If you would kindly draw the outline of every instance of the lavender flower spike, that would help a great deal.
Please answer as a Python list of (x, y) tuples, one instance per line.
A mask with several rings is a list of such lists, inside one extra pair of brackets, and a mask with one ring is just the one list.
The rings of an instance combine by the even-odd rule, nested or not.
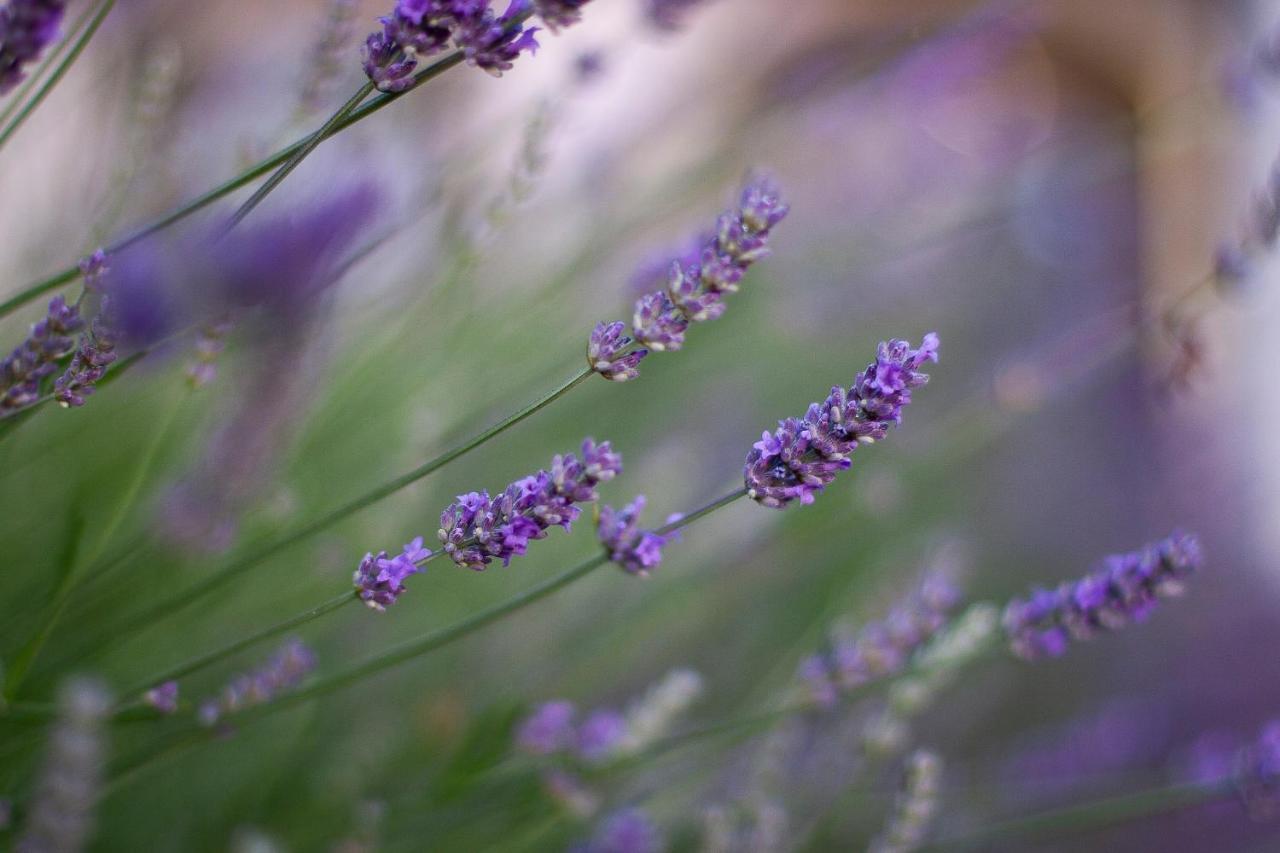
[(52, 298), (45, 318), (33, 325), (28, 338), (0, 363), (0, 415), (11, 413), (32, 404), (39, 398), (41, 381), (57, 369), (57, 360), (71, 352), (75, 346), (73, 335), (84, 326), (77, 305), (68, 305), (62, 295)]
[(290, 640), (262, 666), (252, 672), (238, 676), (229, 683), (217, 697), (201, 704), (198, 714), (200, 722), (207, 726), (213, 726), (227, 715), (270, 702), (279, 695), (298, 686), (315, 668), (315, 658), (310, 649), (298, 640)]
[(37, 60), (45, 48), (57, 37), (66, 4), (63, 0), (10, 0), (5, 7), (0, 7), (0, 96), (4, 96), (25, 79), (24, 66)]
[(572, 703), (564, 700), (558, 700), (543, 703), (519, 727), (516, 739), (517, 745), (522, 751), (534, 755), (548, 755), (570, 749), (575, 743), (576, 735), (574, 724), (576, 709)]
[(936, 753), (926, 750), (918, 750), (908, 757), (901, 789), (898, 795), (894, 812), (885, 830), (869, 847), (870, 853), (909, 853), (921, 847), (933, 825), (937, 811), (942, 762)]
[(373, 610), (382, 611), (396, 602), (404, 589), (404, 582), (407, 577), (420, 571), (420, 564), (426, 561), (432, 554), (430, 550), (423, 547), (423, 537), (418, 537), (404, 546), (402, 553), (390, 559), (384, 550), (377, 555), (366, 554), (353, 576), (353, 582), (360, 599)]
[(546, 537), (549, 527), (560, 526), (567, 530), (582, 511), (575, 504), (597, 501), (596, 485), (614, 478), (622, 469), (621, 456), (613, 451), (609, 442), (596, 443), (588, 438), (582, 443), (581, 458), (573, 454), (556, 455), (550, 468), (513, 482), (495, 499), (486, 492), (473, 492), (460, 496), (442, 512), (438, 538), (455, 564), (481, 570), (496, 558), (508, 565), (513, 557), (525, 554), (529, 541)]
[(1063, 584), (1055, 590), (1035, 589), (1029, 598), (1012, 600), (1004, 610), (1003, 625), (1014, 653), (1028, 660), (1059, 656), (1065, 652), (1070, 639), (1085, 640), (1104, 630), (1115, 630), (1130, 623), (1146, 620), (1161, 597), (1178, 595), (1182, 592), (1185, 579), (1201, 567), (1202, 555), (1198, 539), (1193, 535), (1176, 531), (1167, 538), (1132, 553), (1108, 556), (1100, 567), (1077, 581)]
[(630, 349), (634, 339), (626, 334), (626, 324), (621, 322), (605, 323), (598, 323), (590, 337), (587, 350), (587, 360), (592, 369), (606, 379), (619, 382), (630, 380), (639, 377), (638, 363), (649, 354), (649, 350), (644, 348)]
[(747, 456), (743, 474), (749, 497), (766, 507), (781, 508), (797, 499), (806, 505), (833, 480), (838, 472), (851, 466), (850, 456), (860, 443), (873, 443), (886, 435), (890, 427), (900, 424), (903, 410), (912, 400), (912, 390), (927, 383), (929, 376), (919, 370), (927, 361), (937, 362), (939, 342), (937, 335), (929, 332), (918, 349), (912, 349), (906, 340), (892, 340), (880, 344), (876, 358), (847, 390), (836, 386), (822, 404), (812, 404), (803, 418), (782, 420), (774, 433), (765, 432)]
[(662, 549), (674, 536), (662, 536), (652, 531), (639, 529), (638, 522), (645, 506), (645, 497), (639, 494), (632, 503), (620, 510), (616, 510), (607, 505), (601, 507), (597, 524), (597, 534), (613, 562), (629, 573), (644, 576), (661, 563)]
[(65, 373), (55, 381), (54, 396), (64, 408), (84, 406), (86, 397), (94, 393), (97, 384), (105, 375), (107, 367), (117, 360), (115, 336), (105, 315), (106, 308), (104, 303), (103, 314), (93, 321), (90, 331), (82, 336), (77, 350)]

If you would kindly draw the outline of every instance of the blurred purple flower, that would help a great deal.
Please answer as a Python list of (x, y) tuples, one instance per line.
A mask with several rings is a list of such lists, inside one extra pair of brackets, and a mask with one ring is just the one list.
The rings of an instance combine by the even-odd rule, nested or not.
[(1280, 815), (1280, 719), (1267, 723), (1254, 743), (1241, 751), (1237, 759), (1234, 777), (1236, 788), (1252, 817), (1261, 820), (1268, 820)]
[(629, 808), (613, 813), (601, 822), (589, 842), (571, 849), (583, 853), (656, 853), (663, 849), (663, 840), (657, 827), (643, 810), (636, 808)]
[(179, 684), (175, 681), (167, 681), (147, 691), (144, 697), (145, 703), (165, 715), (176, 713), (179, 705)]
[(938, 336), (929, 332), (918, 349), (912, 349), (906, 341), (897, 340), (881, 343), (876, 358), (847, 390), (836, 386), (822, 404), (812, 404), (802, 420), (791, 418), (781, 421), (775, 433), (764, 433), (748, 455), (743, 472), (749, 497), (767, 507), (780, 508), (797, 499), (806, 505), (833, 480), (838, 472), (851, 466), (850, 457), (859, 443), (871, 443), (884, 437), (890, 427), (901, 423), (902, 411), (911, 401), (913, 389), (925, 384), (929, 377), (918, 369), (929, 361), (937, 362)]
[(686, 23), (686, 17), (694, 7), (702, 4), (706, 0), (647, 0), (645, 12), (647, 19), (652, 26), (659, 30), (669, 32), (677, 30)]
[(593, 712), (582, 722), (577, 731), (576, 751), (583, 760), (589, 763), (599, 762), (608, 759), (622, 743), (628, 732), (627, 720), (623, 715), (610, 709), (601, 709)]
[(1029, 599), (1013, 599), (1006, 608), (1002, 622), (1014, 653), (1028, 660), (1059, 656), (1066, 651), (1069, 639), (1085, 640), (1104, 630), (1115, 630), (1130, 623), (1146, 620), (1161, 597), (1178, 595), (1182, 592), (1185, 579), (1201, 567), (1202, 557), (1198, 539), (1190, 534), (1175, 532), (1165, 539), (1131, 553), (1108, 556), (1099, 568), (1075, 582), (1064, 583), (1055, 590), (1035, 589)]
[(309, 648), (299, 640), (290, 640), (261, 667), (232, 680), (217, 697), (201, 704), (198, 714), (200, 722), (207, 726), (215, 726), (224, 716), (270, 702), (278, 696), (298, 686), (315, 668), (315, 657)]
[(572, 703), (564, 700), (543, 703), (527, 718), (519, 726), (516, 739), (518, 747), (529, 754), (538, 755), (547, 755), (570, 749), (576, 741), (574, 722), (576, 710)]
[(500, 496), (491, 499), (487, 492), (473, 492), (460, 496), (442, 512), (438, 536), (447, 554), (459, 565), (481, 570), (495, 558), (508, 565), (513, 557), (525, 554), (529, 541), (544, 538), (548, 529), (558, 525), (568, 530), (581, 512), (575, 504), (597, 501), (596, 485), (612, 478), (622, 471), (621, 457), (613, 451), (609, 442), (596, 443), (586, 438), (581, 449), (581, 458), (573, 454), (556, 455), (550, 468), (513, 482)]
[(67, 4), (62, 0), (9, 0), (6, 6), (0, 8), (0, 96), (4, 96), (26, 78), (24, 66), (37, 60), (47, 45), (58, 37), (60, 24)]
[(535, 12), (553, 34), (581, 20), (581, 10), (590, 0), (533, 0)]
[(597, 534), (613, 562), (619, 565), (627, 572), (643, 576), (660, 564), (662, 557), (662, 548), (674, 537), (664, 536), (649, 530), (642, 530), (637, 526), (645, 505), (645, 497), (639, 494), (632, 502), (621, 510), (616, 510), (607, 505), (601, 507), (597, 524)]
[(403, 583), (411, 575), (420, 572), (419, 564), (430, 558), (432, 551), (423, 547), (423, 537), (418, 537), (405, 545), (402, 552), (391, 559), (384, 550), (377, 555), (366, 554), (354, 574), (353, 581), (359, 598), (372, 609), (383, 611), (397, 601), (404, 588)]

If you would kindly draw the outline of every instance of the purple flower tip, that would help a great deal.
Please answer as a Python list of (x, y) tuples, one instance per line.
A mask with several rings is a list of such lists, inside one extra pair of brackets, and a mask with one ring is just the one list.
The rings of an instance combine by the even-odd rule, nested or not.
[(592, 369), (608, 380), (620, 382), (631, 380), (639, 376), (638, 364), (650, 351), (642, 347), (632, 348), (633, 338), (626, 334), (626, 324), (621, 322), (603, 323), (597, 324), (590, 337), (587, 350), (587, 360)]
[(411, 575), (421, 571), (420, 564), (430, 557), (433, 552), (423, 547), (423, 537), (418, 537), (404, 546), (402, 553), (390, 558), (384, 550), (375, 556), (367, 553), (354, 573), (353, 582), (360, 599), (372, 609), (383, 611), (397, 601), (404, 588), (404, 581)]
[(175, 681), (167, 681), (147, 691), (144, 697), (147, 704), (161, 713), (166, 715), (175, 713), (178, 709), (179, 699), (179, 684)]
[(1116, 630), (1128, 624), (1145, 620), (1154, 609), (1159, 598), (1182, 594), (1186, 578), (1201, 568), (1203, 558), (1198, 538), (1193, 535), (1176, 531), (1168, 537), (1134, 552), (1106, 557), (1096, 570), (1073, 582), (1065, 583), (1053, 590), (1035, 589), (1029, 598), (1011, 600), (1004, 611), (1003, 624), (1014, 654), (1029, 660), (1059, 656), (1065, 653), (1071, 639), (1086, 640), (1103, 631)]
[(630, 573), (645, 576), (661, 563), (663, 547), (675, 536), (664, 536), (652, 531), (639, 529), (638, 523), (645, 506), (645, 497), (639, 494), (631, 503), (619, 511), (607, 505), (601, 507), (597, 524), (597, 534), (609, 555), (611, 560)]
[(851, 466), (850, 457), (859, 444), (872, 443), (884, 437), (890, 427), (900, 424), (903, 410), (911, 402), (913, 389), (925, 384), (929, 377), (918, 369), (928, 362), (937, 362), (939, 342), (936, 333), (929, 333), (915, 350), (904, 340), (893, 340), (879, 344), (876, 361), (869, 365), (848, 389), (834, 387), (825, 402), (812, 404), (803, 418), (782, 420), (774, 433), (764, 433), (748, 455), (743, 472), (749, 497), (766, 507), (781, 508), (795, 500), (807, 505), (833, 480), (838, 472)]
[(521, 750), (534, 755), (547, 755), (571, 748), (576, 740), (574, 725), (576, 710), (571, 702), (559, 700), (545, 703), (538, 707), (519, 727), (517, 735), (517, 745)]

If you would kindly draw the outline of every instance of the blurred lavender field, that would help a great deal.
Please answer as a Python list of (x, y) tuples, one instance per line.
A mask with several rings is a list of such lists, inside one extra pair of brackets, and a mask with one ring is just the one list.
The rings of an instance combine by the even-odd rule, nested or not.
[(1280, 4), (1183, 0), (939, 2), (706, 0), (315, 0), (211, 2), (0, 0), (0, 333), (0, 536), (0, 850), (645, 851), (958, 850), (1263, 851), (1280, 849), (1279, 490), (1279, 296), (1271, 257), (1280, 231)]

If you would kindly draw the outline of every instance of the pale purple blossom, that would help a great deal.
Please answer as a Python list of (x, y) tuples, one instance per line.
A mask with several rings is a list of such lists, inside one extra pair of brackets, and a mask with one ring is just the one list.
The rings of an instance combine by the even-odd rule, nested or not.
[(1259, 820), (1271, 819), (1280, 814), (1280, 719), (1266, 724), (1253, 744), (1241, 750), (1237, 757), (1233, 778), (1236, 788), (1250, 815)]
[(423, 537), (418, 537), (404, 546), (400, 554), (390, 558), (384, 550), (376, 555), (366, 554), (354, 574), (353, 581), (358, 597), (371, 609), (382, 611), (396, 602), (404, 590), (404, 581), (410, 576), (421, 571), (420, 565), (432, 555), (431, 551), (423, 547)]
[(227, 716), (269, 702), (300, 685), (315, 668), (315, 657), (309, 648), (299, 640), (290, 640), (264, 664), (257, 669), (236, 677), (214, 698), (203, 702), (199, 707), (198, 718), (206, 727), (215, 725)]
[(642, 347), (631, 350), (633, 339), (626, 333), (627, 325), (621, 322), (605, 323), (598, 323), (590, 337), (587, 350), (587, 360), (592, 369), (608, 380), (621, 382), (636, 378), (640, 374), (637, 368), (640, 361), (649, 354), (649, 350)]
[(939, 341), (935, 333), (926, 334), (919, 349), (914, 349), (903, 339), (880, 343), (876, 359), (858, 376), (849, 388), (834, 387), (825, 402), (811, 405), (803, 419), (790, 418), (779, 422), (777, 431), (763, 434), (747, 457), (743, 472), (749, 497), (767, 507), (780, 508), (797, 499), (803, 504), (812, 503), (815, 496), (834, 480), (838, 472), (851, 467), (851, 455), (859, 444), (871, 443), (885, 437), (889, 428), (901, 422), (903, 409), (911, 402), (913, 389), (925, 384), (929, 377), (919, 369), (928, 361), (937, 362)]
[(175, 681), (167, 681), (147, 691), (143, 697), (146, 704), (163, 714), (167, 715), (175, 713), (179, 706), (179, 684)]
[(583, 853), (659, 853), (664, 845), (661, 833), (647, 813), (638, 808), (628, 808), (609, 815), (600, 823), (589, 842), (572, 849)]
[(523, 751), (533, 755), (547, 755), (570, 749), (574, 746), (576, 739), (574, 724), (576, 709), (572, 703), (564, 700), (557, 700), (544, 703), (522, 722), (518, 730), (516, 739), (518, 747)]
[(613, 756), (628, 734), (628, 724), (625, 715), (611, 709), (600, 709), (590, 713), (577, 729), (576, 750), (579, 757), (589, 763), (601, 762)]
[(1059, 656), (1065, 652), (1070, 640), (1086, 640), (1100, 632), (1115, 630), (1131, 623), (1144, 621), (1154, 609), (1160, 598), (1182, 594), (1186, 578), (1201, 568), (1202, 556), (1198, 539), (1190, 534), (1175, 532), (1168, 537), (1134, 552), (1107, 557), (1098, 568), (1077, 581), (1065, 583), (1053, 590), (1035, 589), (1028, 598), (1009, 601), (1003, 616), (1004, 629), (1015, 654), (1029, 660)]
[(555, 33), (580, 21), (583, 8), (590, 0), (533, 0), (535, 12), (551, 32)]
[(706, 0), (646, 0), (646, 17), (650, 24), (658, 30), (669, 32), (677, 30), (685, 25), (687, 17), (692, 9), (702, 4)]
[(613, 562), (632, 574), (645, 575), (661, 563), (663, 547), (674, 537), (661, 535), (654, 531), (639, 529), (639, 519), (645, 507), (645, 497), (639, 494), (632, 502), (619, 511), (608, 505), (601, 506), (597, 523), (597, 534)]

